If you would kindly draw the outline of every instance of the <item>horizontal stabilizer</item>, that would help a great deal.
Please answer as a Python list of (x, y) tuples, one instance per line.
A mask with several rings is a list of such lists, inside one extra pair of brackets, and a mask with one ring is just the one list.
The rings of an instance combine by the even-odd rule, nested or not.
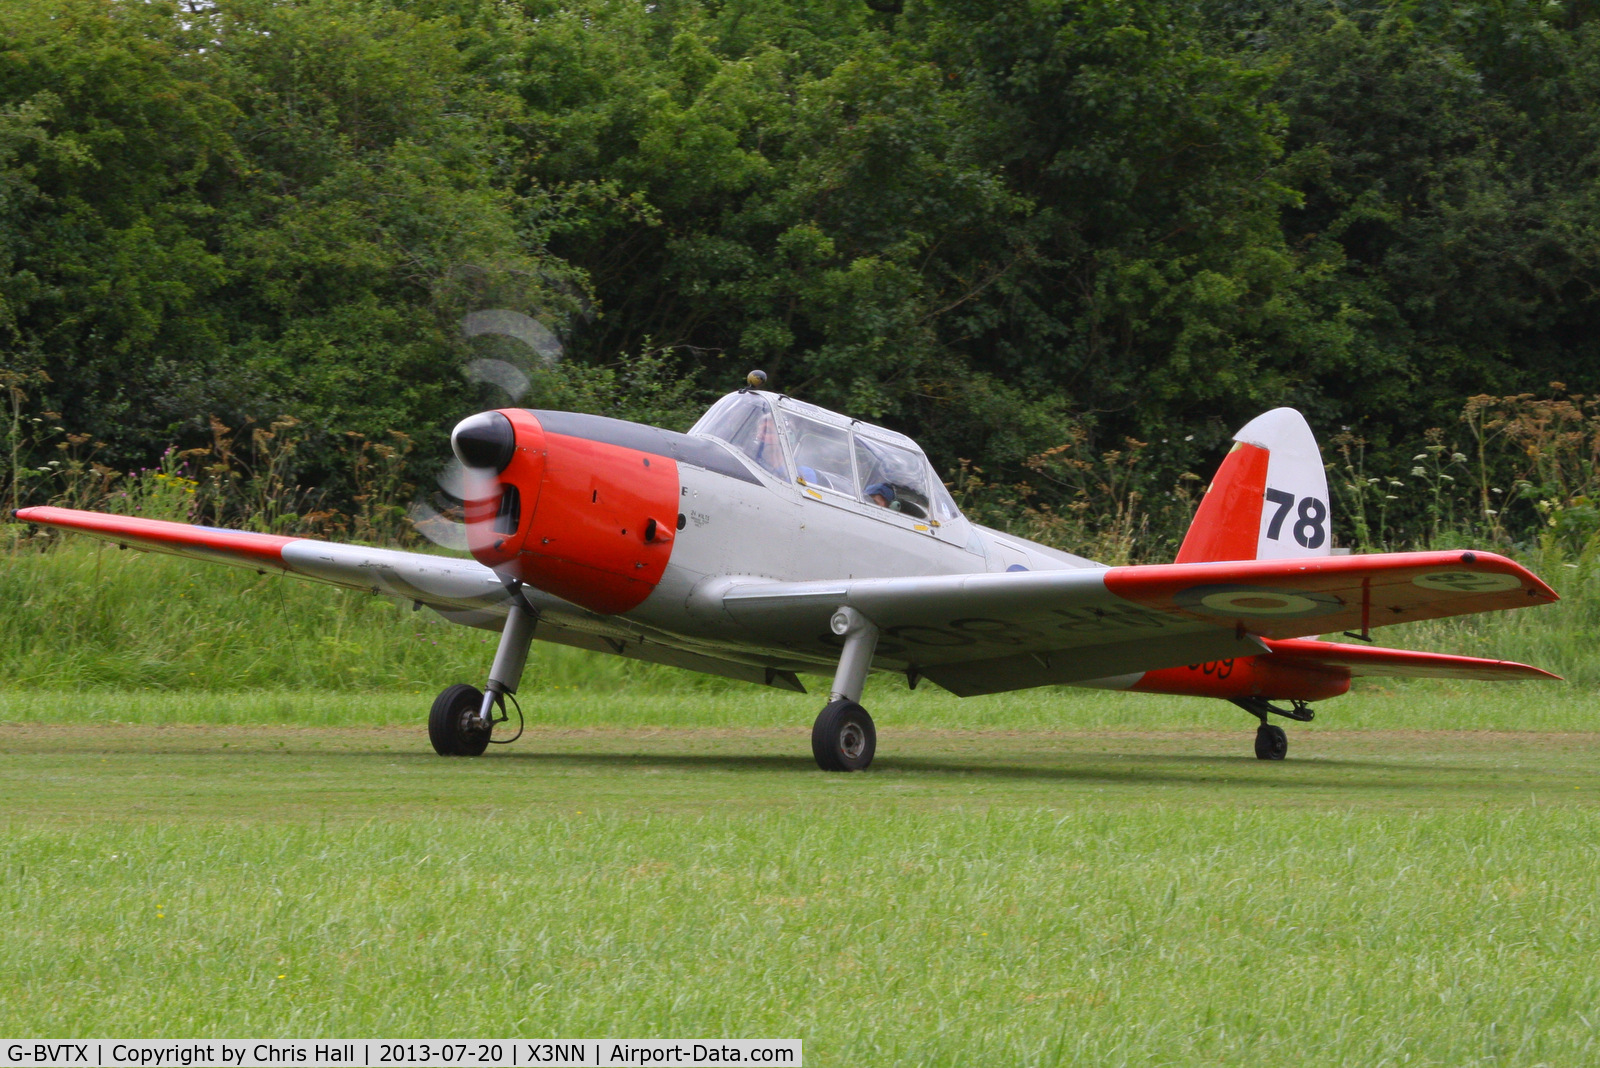
[(1560, 680), (1560, 676), (1532, 666), (1510, 661), (1346, 644), (1308, 639), (1265, 640), (1274, 661), (1284, 661), (1298, 665), (1329, 669), (1355, 676), (1449, 678), (1488, 681), (1514, 681), (1534, 679)]

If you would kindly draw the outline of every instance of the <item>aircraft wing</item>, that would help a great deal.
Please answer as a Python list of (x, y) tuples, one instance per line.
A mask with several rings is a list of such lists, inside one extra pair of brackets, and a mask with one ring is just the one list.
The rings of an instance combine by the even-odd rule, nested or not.
[(1197, 662), (1258, 655), (1269, 650), (1263, 639), (1277, 639), (1548, 603), (1557, 599), (1555, 592), (1519, 564), (1491, 553), (1451, 551), (1314, 558), (792, 583), (730, 582), (716, 594), (721, 610), (761, 638), (811, 652), (839, 645), (828, 629), (829, 616), (840, 606), (854, 607), (881, 630), (876, 659), (898, 664), (963, 696), (1112, 676)]
[[(32, 507), (17, 511), (19, 520), (75, 531), (126, 547), (239, 566), (263, 573), (280, 572), (351, 589), (389, 596), (431, 609), (450, 622), (499, 632), (513, 594), (502, 577), (476, 560), (347, 544), (52, 507)], [(611, 625), (603, 618), (526, 585), (518, 593), (541, 613), (536, 635), (539, 639), (801, 692), (805, 688), (791, 670), (779, 670), (756, 661), (686, 649)]]
[(480, 610), (498, 607), (509, 597), (504, 581), (491, 569), (474, 560), (326, 542), (320, 540), (214, 528), (183, 523), (51, 507), (29, 507), (16, 512), (19, 520), (71, 530), (124, 546), (248, 568), (261, 572), (280, 571), (348, 588), (393, 596), (439, 609)]

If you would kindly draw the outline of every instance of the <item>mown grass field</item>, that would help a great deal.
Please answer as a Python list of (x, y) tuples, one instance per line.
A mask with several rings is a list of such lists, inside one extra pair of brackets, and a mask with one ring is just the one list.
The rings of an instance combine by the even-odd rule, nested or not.
[[(44, 557), (58, 581), (45, 590), (11, 557), (0, 574), (0, 614), (10, 645), (47, 657), (52, 628), (80, 628), (62, 661), (0, 688), (0, 1031), (41, 1036), (767, 1036), (804, 1038), (808, 1064), (1587, 1064), (1600, 1056), (1600, 732), (1589, 685), (1368, 685), (1291, 730), (1290, 760), (1266, 764), (1251, 757), (1252, 719), (1220, 703), (1058, 690), (970, 701), (876, 682), (867, 697), (880, 726), (879, 762), (864, 776), (817, 773), (807, 743), (816, 701), (558, 653), (540, 661), (525, 738), (474, 761), (435, 758), (421, 724), (434, 689), (485, 670), (481, 635), (425, 625), (388, 605), (294, 584), (274, 592), (252, 575), (152, 559), (154, 587), (85, 554)], [(279, 665), (278, 678), (218, 678), (228, 651)], [(279, 616), (206, 621), (236, 599), (270, 595)], [(75, 571), (102, 567), (93, 614), (64, 593)], [(145, 657), (162, 689), (102, 676)], [(390, 673), (376, 686), (345, 682), (363, 654)], [(1524, 629), (1522, 638), (1581, 656), (1570, 639)], [(319, 630), (341, 632), (327, 665), (314, 663)]]

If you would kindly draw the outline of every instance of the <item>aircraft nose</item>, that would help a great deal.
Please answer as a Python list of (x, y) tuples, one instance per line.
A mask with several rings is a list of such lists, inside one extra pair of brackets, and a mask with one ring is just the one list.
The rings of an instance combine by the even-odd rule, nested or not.
[(516, 447), (516, 432), (510, 420), (499, 411), (488, 411), (471, 416), (461, 421), (452, 432), (452, 450), (459, 461), (468, 468), (489, 469), (498, 474), (504, 472), (514, 455)]

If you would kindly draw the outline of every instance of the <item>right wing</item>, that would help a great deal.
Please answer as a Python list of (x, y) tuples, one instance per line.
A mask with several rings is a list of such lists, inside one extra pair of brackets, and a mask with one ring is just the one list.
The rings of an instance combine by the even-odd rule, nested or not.
[[(703, 592), (699, 610), (719, 610), (762, 639), (809, 655), (836, 654), (840, 642), (829, 632), (828, 619), (839, 606), (853, 607), (881, 630), (875, 660), (929, 679), (962, 696), (1085, 680), (1266, 653), (1266, 639), (1295, 639), (1309, 632), (1366, 629), (1403, 622), (1528, 606), (1557, 600), (1555, 592), (1519, 564), (1493, 553), (1427, 552), (1333, 557), (791, 583), (729, 580)], [(1381, 666), (1370, 656), (1361, 663), (1369, 671)]]

